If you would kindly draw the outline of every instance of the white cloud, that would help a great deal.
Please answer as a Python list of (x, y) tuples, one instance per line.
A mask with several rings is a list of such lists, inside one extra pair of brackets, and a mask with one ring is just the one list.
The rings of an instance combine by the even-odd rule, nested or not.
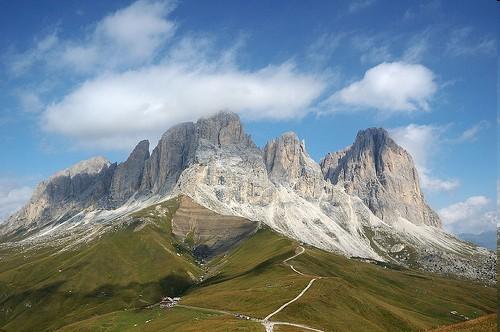
[[(109, 149), (129, 149), (139, 139), (148, 138), (153, 141), (171, 126), (182, 121), (189, 121), (225, 109), (237, 112), (249, 119), (280, 119), (301, 117), (310, 112), (312, 104), (325, 88), (324, 78), (299, 71), (291, 62), (278, 63), (250, 70), (241, 69), (235, 61), (244, 44), (244, 38), (237, 39), (232, 46), (221, 48), (213, 38), (206, 34), (198, 36), (188, 32), (171, 42), (177, 26), (168, 16), (174, 8), (174, 2), (157, 0), (140, 0), (123, 9), (118, 10), (91, 26), (84, 27), (87, 32), (82, 38), (61, 40), (55, 33), (52, 42), (37, 47), (36, 63), (41, 64), (42, 72), (60, 74), (64, 69), (66, 79), (82, 82), (66, 90), (67, 94), (43, 108), (39, 123), (43, 130), (70, 138), (79, 146), (94, 147)], [(38, 95), (24, 93), (19, 99), (26, 108), (38, 108), (41, 101)], [(76, 73), (84, 76), (68, 76)]]
[(483, 55), (492, 56), (496, 55), (496, 39), (492, 36), (485, 36), (479, 37), (473, 33), (475, 31), (470, 27), (461, 27), (453, 31), (450, 36), (446, 45), (446, 50), (449, 55), (458, 56), (474, 56)]
[(338, 91), (331, 96), (328, 101), (334, 111), (343, 107), (353, 107), (356, 109), (373, 108), (385, 113), (400, 112), (407, 112), (421, 110), (427, 111), (429, 108), (429, 100), (435, 92), (437, 88), (432, 71), (422, 65), (416, 64), (408, 64), (400, 62), (395, 62), (391, 63), (382, 63), (366, 71), (365, 75), (361, 80), (357, 81)]
[(0, 179), (0, 223), (8, 218), (12, 214), (22, 207), (30, 198), (33, 190), (31, 187), (25, 186), (21, 186), (11, 181), (8, 181), (4, 179)]
[(255, 71), (243, 71), (227, 65), (208, 64), (202, 58), (199, 64), (186, 66), (181, 63), (173, 62), (115, 74), (106, 74), (87, 81), (63, 98), (60, 102), (50, 105), (43, 114), (42, 123), (46, 130), (77, 139), (81, 144), (109, 148), (129, 148), (140, 138), (149, 138), (153, 139), (174, 124), (190, 120), (225, 109), (234, 110), (248, 118), (257, 119), (282, 119), (304, 116), (311, 104), (319, 95), (323, 89), (323, 83), (315, 77), (297, 72), (291, 64), (271, 66)]
[(400, 127), (389, 130), (390, 134), (396, 142), (408, 151), (412, 156), (418, 170), (422, 187), (431, 191), (450, 191), (456, 189), (460, 184), (458, 180), (454, 179), (440, 179), (432, 174), (431, 162), (436, 155), (440, 152), (439, 149), (443, 142), (443, 134), (446, 128), (441, 126), (423, 125), (410, 124), (404, 127)]
[(460, 233), (468, 233), (477, 234), (494, 229), (497, 222), (496, 211), (492, 210), (491, 200), (484, 196), (472, 196), (464, 201), (452, 204), (450, 206), (440, 209), (438, 212), (443, 222), (444, 227), (448, 230), (457, 234)]
[(433, 191), (452, 191), (460, 186), (460, 181), (456, 179), (442, 179), (434, 177), (430, 175), (431, 171), (422, 167), (419, 171), (421, 181), (423, 188)]
[(173, 2), (163, 0), (140, 0), (127, 7), (116, 11), (87, 29), (86, 33), (82, 38), (68, 39), (60, 39), (55, 31), (35, 43), (34, 47), (24, 53), (12, 55), (8, 65), (12, 72), (17, 75), (23, 74), (35, 64), (54, 69), (62, 69), (80, 73), (89, 73), (147, 63), (151, 61), (160, 51), (173, 34), (175, 30), (175, 24), (166, 17), (174, 8)]
[(167, 1), (140, 0), (127, 7), (107, 16), (98, 23), (85, 42), (77, 41), (68, 41), (62, 51), (62, 61), (82, 71), (92, 70), (94, 66), (112, 68), (122, 65), (135, 64), (149, 61), (173, 34), (176, 25), (165, 17), (173, 10), (173, 5)]

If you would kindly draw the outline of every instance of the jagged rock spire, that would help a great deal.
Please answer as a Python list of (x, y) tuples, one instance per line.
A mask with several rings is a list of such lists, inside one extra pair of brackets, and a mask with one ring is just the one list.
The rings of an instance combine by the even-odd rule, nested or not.
[(416, 224), (423, 224), (435, 226), (441, 226), (440, 218), (426, 203), (420, 188), (418, 174), (411, 155), (405, 150), (394, 142), (386, 130), (379, 128), (370, 128), (359, 132), (353, 145), (339, 152), (327, 154), (321, 162), (321, 166), (325, 179), (329, 180), (334, 184), (342, 185), (348, 193), (359, 196), (375, 215), (386, 221), (397, 222), (398, 217), (402, 217)]
[(268, 142), (265, 147), (263, 157), (270, 180), (277, 184), (287, 186), (295, 190), (305, 197), (316, 197), (320, 196), (322, 177), (321, 170), (319, 166), (311, 159), (306, 150), (304, 141), (300, 141), (294, 132), (286, 132), (279, 137)]

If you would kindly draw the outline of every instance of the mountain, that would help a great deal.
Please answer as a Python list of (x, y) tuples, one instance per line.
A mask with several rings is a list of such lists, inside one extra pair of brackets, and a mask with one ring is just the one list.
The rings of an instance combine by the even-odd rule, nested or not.
[(32, 233), (50, 224), (67, 218), (87, 209), (95, 209), (106, 205), (105, 202), (110, 193), (110, 189), (116, 164), (112, 164), (103, 157), (95, 157), (88, 160), (82, 161), (69, 168), (55, 174), (38, 185), (28, 203), (19, 211), (7, 220), (0, 229), (0, 234), (11, 233), (15, 231), (20, 232)]
[(463, 233), (457, 235), (460, 239), (471, 242), (479, 246), (493, 250), (496, 250), (497, 246), (497, 232), (495, 231), (488, 231), (477, 234), (465, 233)]
[(441, 226), (441, 222), (438, 216), (426, 203), (420, 188), (418, 173), (410, 154), (394, 142), (385, 129), (379, 128), (370, 128), (359, 132), (353, 145), (339, 152), (327, 154), (321, 162), (321, 168), (326, 179), (337, 185), (344, 187), (347, 193), (359, 196), (375, 215), (388, 223), (397, 223), (399, 218), (403, 218), (417, 225)]
[(9, 246), (43, 247), (48, 243), (65, 243), (70, 246), (82, 245), (113, 230), (134, 212), (165, 200), (180, 196), (190, 197), (193, 205), (206, 208), (220, 215), (237, 217), (252, 221), (257, 226), (249, 227), (246, 222), (229, 228), (228, 234), (213, 238), (221, 227), (215, 222), (174, 222), (178, 236), (190, 239), (190, 250), (209, 257), (236, 245), (263, 225), (290, 238), (315, 247), (349, 257), (358, 257), (416, 269), (490, 282), (494, 282), (496, 257), (492, 252), (460, 240), (442, 230), (439, 219), (426, 203), (419, 187), (417, 171), (409, 154), (394, 142), (384, 129), (369, 129), (359, 132), (353, 145), (339, 152), (328, 154), (319, 165), (308, 155), (304, 142), (290, 132), (268, 142), (263, 150), (259, 149), (245, 132), (238, 116), (229, 112), (221, 112), (210, 117), (177, 125), (167, 130), (151, 153), (147, 141), (140, 142), (125, 162), (115, 165), (102, 158), (95, 158), (78, 164), (41, 184), (28, 204), (0, 227), (0, 234)]
[[(177, 331), (264, 331), (265, 318), (285, 304), (290, 303), (266, 321), (274, 324), (274, 331), (305, 330), (304, 326), (323, 331), (420, 331), (463, 320), (460, 315), (474, 318), (496, 311), (496, 288), (465, 280), (459, 280), (411, 270), (389, 263), (351, 259), (299, 243), (274, 231), (262, 224), (256, 229), (246, 227), (255, 223), (243, 218), (220, 215), (197, 204), (185, 195), (154, 204), (113, 221), (113, 229), (78, 246), (68, 246), (68, 242), (53, 241), (42, 248), (35, 246), (16, 247), (0, 244), (0, 331)], [(192, 250), (193, 245), (205, 244), (211, 247), (218, 242), (213, 237), (234, 243), (230, 249), (217, 247), (220, 254), (202, 263)], [(180, 303), (172, 308), (160, 308), (158, 302), (165, 296), (181, 296)], [(233, 220), (239, 235), (228, 240), (220, 225), (232, 225)], [(186, 236), (186, 229), (193, 229), (192, 235)], [(206, 219), (208, 228), (200, 227)], [(301, 298), (289, 303), (301, 293)], [(241, 314), (252, 319), (241, 319)]]

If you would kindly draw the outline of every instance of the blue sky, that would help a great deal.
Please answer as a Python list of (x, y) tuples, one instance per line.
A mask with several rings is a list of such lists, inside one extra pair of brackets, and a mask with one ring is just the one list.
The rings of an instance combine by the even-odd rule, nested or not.
[(161, 133), (177, 122), (192, 120), (224, 108), (238, 112), (258, 146), (287, 130), (296, 131), (305, 141), (311, 156), (318, 161), (328, 152), (340, 149), (352, 143), (358, 130), (374, 126), (387, 128), (397, 141), (412, 153), (417, 164), (426, 196), (432, 207), (439, 211), (448, 229), (455, 232), (478, 232), (495, 228), (496, 164), (496, 2), (487, 0), (453, 2), (453, 6), (443, 1), (315, 1), (314, 5), (301, 1), (250, 2), (246, 1), (152, 1), (2, 1), (0, 45), (0, 145), (3, 157), (0, 166), (0, 219), (4, 218), (27, 199), (36, 183), (58, 170), (94, 155), (103, 155), (114, 162), (124, 160), (136, 141), (147, 137), (154, 144)]

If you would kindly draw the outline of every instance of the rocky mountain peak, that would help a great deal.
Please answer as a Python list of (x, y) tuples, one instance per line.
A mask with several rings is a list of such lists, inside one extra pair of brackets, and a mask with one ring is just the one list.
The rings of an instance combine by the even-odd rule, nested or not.
[(126, 161), (118, 165), (114, 174), (111, 186), (111, 198), (115, 205), (122, 203), (132, 196), (139, 189), (142, 179), (145, 163), (146, 160), (150, 158), (149, 147), (149, 140), (144, 140), (139, 142)]
[(110, 166), (111, 163), (104, 157), (100, 156), (96, 156), (79, 162), (66, 169), (65, 169), (54, 174), (51, 178), (62, 176), (66, 176), (73, 177), (77, 175), (84, 174), (92, 175), (98, 173), (105, 168)]
[(394, 142), (386, 130), (379, 128), (370, 128), (359, 132), (353, 145), (339, 152), (327, 154), (321, 162), (322, 171), (325, 178), (335, 184), (342, 185), (347, 193), (360, 197), (373, 213), (382, 219), (391, 223), (398, 222), (398, 218), (402, 217), (416, 224), (423, 224), (435, 226), (441, 225), (438, 215), (426, 204), (420, 188), (418, 174), (411, 155), (405, 150)]
[(182, 123), (171, 128), (165, 132), (149, 158), (146, 162), (140, 187), (140, 191), (144, 193), (162, 194), (167, 192), (173, 188), (182, 172), (195, 161), (197, 153), (207, 147), (222, 147), (230, 145), (240, 145), (244, 147), (255, 147), (249, 135), (246, 135), (238, 115), (231, 112), (224, 111), (216, 113), (212, 116), (200, 119), (195, 123), (190, 122)]
[(242, 143), (246, 145), (253, 145), (250, 136), (246, 135), (239, 117), (236, 113), (225, 111), (221, 111), (210, 117), (199, 119), (196, 124), (198, 135), (200, 139), (206, 140), (217, 146), (223, 146), (231, 144), (238, 144)]
[(145, 164), (143, 176), (140, 188), (141, 192), (148, 193), (164, 193), (171, 189), (175, 184), (180, 174), (194, 159), (196, 148), (198, 143), (195, 124), (191, 122), (185, 122), (172, 127), (165, 132)]
[(322, 181), (321, 168), (310, 157), (306, 150), (304, 141), (300, 141), (295, 132), (286, 132), (279, 137), (268, 142), (265, 147), (263, 157), (270, 180), (275, 183), (290, 187), (308, 197), (315, 197), (319, 195), (320, 183)]

